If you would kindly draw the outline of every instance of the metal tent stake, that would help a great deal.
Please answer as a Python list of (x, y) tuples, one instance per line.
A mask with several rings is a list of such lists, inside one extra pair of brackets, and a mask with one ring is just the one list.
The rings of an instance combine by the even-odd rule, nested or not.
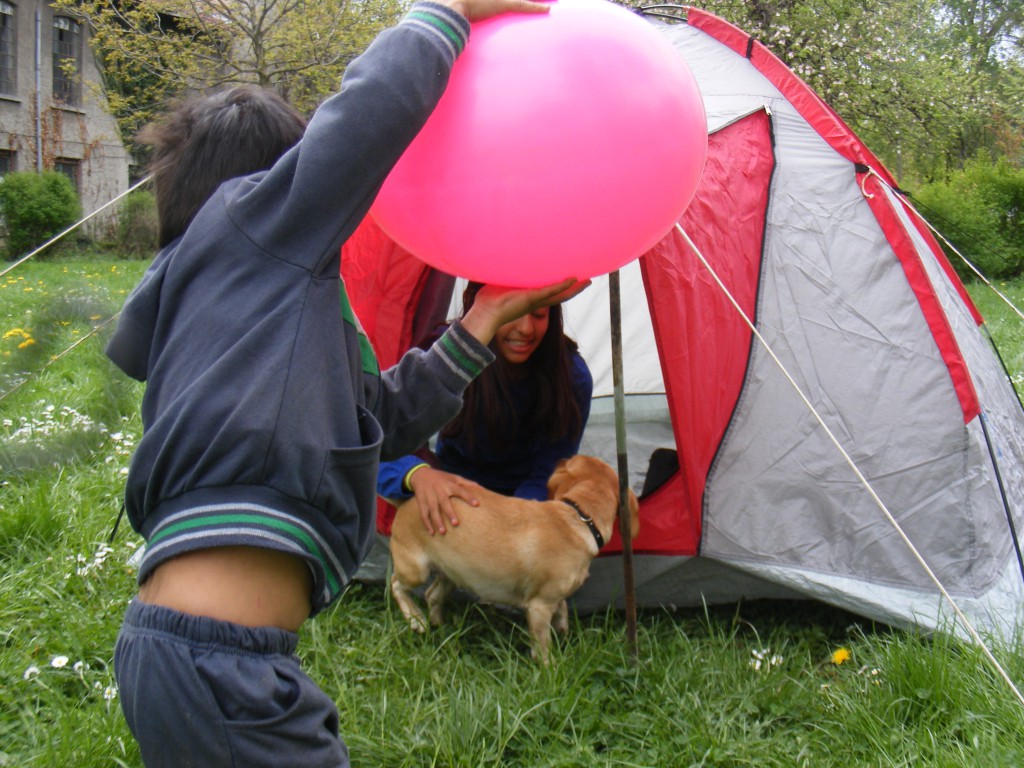
[(623, 375), (620, 291), (619, 271), (609, 273), (609, 290), (615, 425), (619, 487), (619, 530), (622, 542), (622, 552), (625, 604), (627, 627), (627, 639), (632, 656), (637, 657), (637, 624), (632, 543), (628, 497), (629, 479), (626, 440)]

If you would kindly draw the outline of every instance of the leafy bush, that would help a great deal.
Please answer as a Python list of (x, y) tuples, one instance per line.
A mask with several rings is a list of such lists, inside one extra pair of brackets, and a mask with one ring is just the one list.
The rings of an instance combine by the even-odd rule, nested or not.
[(77, 194), (70, 180), (64, 175), (55, 171), (45, 171), (41, 173), (29, 172), (16, 172), (5, 175), (0, 182), (0, 209), (6, 237), (6, 251), (9, 259), (13, 260), (45, 242), (78, 220), (81, 210)]
[[(995, 162), (982, 157), (967, 164), (963, 170), (946, 180), (924, 186), (915, 196), (922, 213), (987, 279), (1006, 279), (1024, 274), (1024, 169), (1014, 168), (1003, 157)], [(944, 244), (955, 269), (962, 278), (969, 280), (975, 277), (973, 272)]]
[(127, 195), (119, 212), (118, 231), (118, 245), (121, 253), (145, 257), (151, 256), (158, 248), (159, 224), (154, 195), (150, 191), (140, 190)]

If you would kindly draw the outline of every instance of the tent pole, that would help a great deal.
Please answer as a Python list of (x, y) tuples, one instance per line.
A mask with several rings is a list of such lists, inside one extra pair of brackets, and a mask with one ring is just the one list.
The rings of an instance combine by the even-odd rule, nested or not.
[(632, 656), (637, 657), (637, 624), (631, 529), (628, 502), (628, 463), (626, 439), (622, 355), (621, 312), (619, 271), (609, 273), (609, 291), (615, 418), (615, 425), (619, 487), (619, 530), (622, 542), (622, 552), (625, 606), (627, 625), (627, 639)]

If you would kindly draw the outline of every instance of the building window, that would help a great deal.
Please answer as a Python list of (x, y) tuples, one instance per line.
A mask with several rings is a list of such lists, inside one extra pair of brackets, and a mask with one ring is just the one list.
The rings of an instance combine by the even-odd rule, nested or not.
[(76, 159), (58, 158), (54, 162), (54, 170), (63, 174), (69, 178), (76, 192), (80, 194), (79, 178), (80, 176), (80, 161)]
[(4, 0), (0, 0), (0, 93), (13, 96), (16, 92), (16, 45), (15, 6)]
[(13, 171), (14, 169), (14, 152), (10, 150), (0, 150), (0, 178)]
[(80, 106), (80, 94), (79, 75), (81, 68), (82, 41), (81, 24), (73, 19), (57, 15), (54, 19), (53, 52), (53, 95), (56, 100), (70, 106)]

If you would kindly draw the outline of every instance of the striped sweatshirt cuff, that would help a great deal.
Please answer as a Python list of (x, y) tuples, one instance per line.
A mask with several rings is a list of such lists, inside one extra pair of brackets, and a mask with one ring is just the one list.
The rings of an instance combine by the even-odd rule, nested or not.
[(495, 359), (493, 352), (465, 330), (460, 321), (455, 320), (433, 346), (447, 367), (467, 384), (475, 378)]
[(454, 10), (438, 3), (420, 1), (416, 3), (402, 21), (403, 24), (415, 26), (433, 36), (450, 55), (450, 60), (452, 64), (463, 51), (469, 38), (470, 26), (468, 20)]

